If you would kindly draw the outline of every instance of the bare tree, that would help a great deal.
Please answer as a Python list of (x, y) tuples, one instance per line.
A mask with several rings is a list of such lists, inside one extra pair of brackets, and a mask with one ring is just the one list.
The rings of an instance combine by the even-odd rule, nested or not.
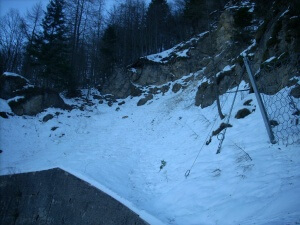
[(209, 31), (209, 43), (211, 51), (209, 54), (212, 59), (213, 69), (213, 76), (215, 87), (215, 94), (217, 106), (218, 112), (220, 119), (224, 119), (225, 117), (223, 113), (222, 114), (222, 110), (220, 102), (220, 94), (219, 87), (217, 81), (217, 77), (216, 73), (217, 67), (215, 62), (214, 47), (213, 48), (212, 34), (213, 24), (211, 19), (207, 0), (205, 0), (205, 4), (206, 8), (205, 12), (207, 20), (207, 27)]
[(88, 65), (89, 75), (89, 79), (95, 86), (98, 82), (98, 84), (102, 82), (102, 74), (100, 68), (101, 55), (100, 51), (101, 45), (101, 39), (103, 34), (104, 24), (104, 17), (103, 13), (105, 8), (104, 5), (104, 0), (94, 0), (93, 5), (93, 6), (90, 10), (91, 14), (90, 12), (91, 17), (89, 23), (88, 22), (89, 28), (88, 26), (89, 34), (88, 38), (89, 48), (89, 61)]
[(41, 23), (43, 15), (42, 3), (40, 2), (39, 2), (32, 7), (31, 10), (27, 10), (26, 16), (22, 21), (22, 27), (28, 41), (31, 46), (34, 36), (40, 31), (41, 27)]
[(28, 53), (32, 47), (34, 40), (37, 36), (37, 35), (41, 30), (42, 26), (41, 25), (43, 15), (44, 15), (41, 2), (35, 4), (31, 9), (27, 11), (25, 18), (22, 19), (22, 29), (25, 36), (27, 40), (26, 49), (26, 53), (25, 51), (23, 66), (22, 70), (22, 74), (33, 81), (36, 85), (37, 83), (37, 79), (38, 75), (37, 73), (31, 65), (32, 61), (31, 63), (30, 57)]
[(15, 72), (19, 73), (21, 69), (22, 59), (23, 48), (24, 36), (21, 28), (22, 20), (18, 10), (11, 9), (6, 15), (1, 18), (0, 23), (0, 55), (2, 67), (0, 72), (8, 71)]

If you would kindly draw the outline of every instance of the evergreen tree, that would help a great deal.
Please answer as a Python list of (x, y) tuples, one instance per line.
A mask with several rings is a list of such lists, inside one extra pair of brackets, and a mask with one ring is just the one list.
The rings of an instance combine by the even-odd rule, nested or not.
[(104, 34), (101, 41), (101, 47), (100, 49), (102, 57), (101, 65), (101, 69), (102, 75), (101, 83), (104, 83), (112, 73), (116, 62), (116, 49), (117, 37), (115, 29), (113, 25), (109, 25), (104, 32)]
[(67, 86), (71, 90), (75, 83), (71, 76), (70, 71), (70, 57), (68, 45), (67, 29), (65, 23), (64, 4), (64, 0), (50, 0), (50, 3), (48, 4), (46, 13), (42, 23), (43, 31), (41, 35), (37, 40), (41, 39), (40, 44), (40, 53), (38, 54), (38, 58), (43, 68), (43, 75), (47, 80), (52, 82), (52, 86), (58, 88), (62, 88)]
[(170, 20), (171, 14), (170, 9), (168, 5), (166, 0), (152, 0), (149, 6), (146, 17), (146, 22), (148, 38), (148, 53), (151, 53), (161, 51), (168, 47), (170, 47), (168, 44), (169, 38), (170, 36), (168, 30), (168, 23)]
[(191, 28), (189, 32), (189, 33), (193, 35), (199, 32), (207, 30), (210, 30), (211, 23), (215, 22), (219, 19), (220, 13), (224, 7), (224, 5), (228, 2), (225, 0), (216, 0), (212, 1), (206, 0), (186, 0), (185, 3), (184, 10), (183, 15), (184, 13), (184, 19), (187, 26)]
[(205, 4), (205, 0), (187, 0), (185, 4), (184, 13), (184, 17), (186, 21), (187, 24), (192, 27), (192, 33), (194, 34), (200, 30), (202, 20), (205, 16), (206, 5)]

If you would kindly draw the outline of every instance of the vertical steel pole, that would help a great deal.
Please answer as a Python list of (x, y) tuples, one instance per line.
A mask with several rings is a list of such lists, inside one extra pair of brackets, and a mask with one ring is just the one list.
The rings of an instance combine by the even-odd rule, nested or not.
[(255, 93), (256, 98), (262, 115), (269, 138), (271, 143), (274, 144), (276, 143), (273, 132), (272, 131), (268, 117), (260, 94), (257, 87), (252, 71), (247, 58), (245, 55), (243, 59), (246, 67), (247, 72), (252, 86)]

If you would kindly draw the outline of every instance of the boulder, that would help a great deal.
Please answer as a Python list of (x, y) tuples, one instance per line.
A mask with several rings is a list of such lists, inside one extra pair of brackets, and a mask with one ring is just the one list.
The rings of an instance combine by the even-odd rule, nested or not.
[(55, 117), (51, 114), (47, 114), (47, 115), (43, 117), (43, 122), (46, 122), (54, 118)]
[(240, 119), (244, 118), (252, 113), (251, 112), (249, 109), (245, 108), (240, 110), (236, 113), (235, 117), (236, 119)]
[(27, 79), (19, 75), (12, 73), (4, 72), (0, 77), (0, 98), (7, 100), (16, 96), (17, 96), (16, 92), (24, 88), (24, 86), (28, 85), (29, 83)]
[(162, 93), (164, 94), (169, 91), (170, 87), (170, 83), (169, 85), (164, 85), (160, 88)]
[(242, 104), (245, 106), (251, 106), (252, 99), (250, 99), (246, 101)]
[(0, 117), (7, 119), (8, 118), (8, 114), (5, 112), (0, 112)]
[(175, 94), (176, 93), (182, 88), (182, 85), (178, 83), (175, 83), (172, 88), (172, 90)]
[(203, 82), (198, 88), (198, 90), (196, 94), (195, 101), (195, 105), (197, 106), (201, 106), (201, 108), (204, 108), (209, 106), (213, 104), (216, 99), (214, 92), (214, 86), (208, 83), (209, 82)]
[(300, 85), (298, 85), (292, 89), (290, 93), (291, 95), (292, 96), (296, 98), (300, 98)]
[(66, 109), (71, 109), (71, 107), (67, 105), (59, 95), (58, 93), (52, 90), (35, 87), (29, 83), (27, 79), (19, 75), (12, 73), (5, 72), (4, 74), (0, 76), (0, 98), (7, 100), (12, 112), (19, 116), (24, 115), (35, 115), (43, 111), (47, 108), (52, 107)]
[(17, 100), (13, 100), (9, 102), (9, 105), (14, 113), (19, 116), (24, 115), (28, 115), (32, 116), (37, 114), (43, 111), (47, 108), (51, 107), (55, 108), (59, 108), (67, 110), (71, 110), (71, 107), (65, 103), (58, 93), (52, 90), (39, 88), (29, 88), (31, 89), (26, 89), (17, 93), (25, 97)]
[(120, 106), (125, 104), (125, 101), (122, 101), (117, 104)]
[(151, 94), (148, 95), (144, 98), (140, 99), (137, 104), (137, 106), (141, 106), (145, 104), (150, 100), (153, 99), (153, 95)]

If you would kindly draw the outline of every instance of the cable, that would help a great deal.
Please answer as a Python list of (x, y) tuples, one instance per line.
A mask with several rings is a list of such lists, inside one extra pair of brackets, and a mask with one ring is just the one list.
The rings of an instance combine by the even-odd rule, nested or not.
[[(211, 127), (210, 131), (209, 131), (207, 136), (204, 141), (204, 142), (201, 147), (199, 151), (198, 152), (197, 156), (196, 156), (194, 161), (191, 166), (190, 169), (187, 170), (185, 174), (186, 179), (189, 176), (191, 171), (195, 164), (204, 146), (207, 142), (208, 138), (209, 138), (213, 128), (217, 120), (218, 112), (214, 118), (214, 121), (212, 126)], [(223, 110), (223, 108), (226, 103), (228, 99), (228, 94), (227, 96), (221, 107)]]
[[(231, 116), (233, 108), (236, 98), (237, 94), (239, 91), (239, 86), (241, 82), (242, 76), (240, 76), (240, 80), (238, 85), (237, 86), (234, 97), (229, 113), (227, 119), (226, 124), (230, 124), (229, 123)], [(221, 151), (222, 144), (225, 138), (225, 135), (228, 127), (226, 125), (225, 128), (221, 135), (220, 140), (216, 154), (219, 154)], [(242, 73), (243, 74), (245, 70), (245, 67)]]
[[(227, 126), (225, 126), (225, 128), (223, 132), (220, 134), (223, 134), (219, 136), (221, 136), (220, 139), (218, 138), (220, 141), (216, 154), (219, 154), (221, 151), (222, 144), (225, 138), (226, 130), (227, 130)], [(231, 115), (235, 100), (238, 92), (239, 86), (240, 85), (238, 85), (236, 90), (232, 104), (230, 110), (227, 120), (226, 124), (229, 124), (229, 122)]]
[[(213, 128), (217, 120), (218, 113), (215, 117), (213, 125), (212, 125), (210, 130), (206, 138), (199, 151), (198, 152), (197, 157), (196, 155), (195, 159), (190, 168), (186, 171), (185, 175), (186, 179), (190, 174), (190, 173), (196, 162), (204, 146), (208, 141), (208, 139)], [(235, 99), (237, 95), (239, 86), (241, 82), (242, 78), (242, 74), (243, 75), (245, 71), (245, 66), (241, 75), (239, 83), (235, 92), (235, 94), (232, 106), (231, 107), (227, 120), (229, 123), (229, 121), (232, 111)], [(222, 106), (221, 107), (222, 110), (224, 106), (228, 99), (228, 94)], [(221, 143), (222, 141), (223, 143), (223, 141), (225, 137), (225, 133), (227, 128), (225, 128), (225, 131), (223, 135)], [(228, 87), (231, 87), (235, 81), (233, 80), (230, 86)], [(221, 148), (222, 143), (220, 144), (219, 143), (219, 148)]]

